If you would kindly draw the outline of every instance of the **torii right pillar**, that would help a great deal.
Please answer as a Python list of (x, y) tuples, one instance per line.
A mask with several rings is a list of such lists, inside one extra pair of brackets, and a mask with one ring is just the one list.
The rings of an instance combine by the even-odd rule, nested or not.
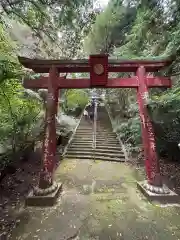
[(152, 123), (148, 114), (147, 107), (148, 94), (147, 79), (147, 75), (146, 70), (144, 66), (140, 66), (137, 71), (136, 75), (138, 80), (138, 84), (137, 95), (139, 107), (140, 116), (142, 133), (142, 137), (144, 152), (145, 167), (146, 171), (147, 180), (142, 182), (138, 182), (138, 186), (143, 193), (147, 196), (149, 200), (153, 200), (162, 202), (167, 203), (175, 203), (180, 200), (178, 195), (172, 191), (165, 185), (163, 184), (162, 177), (160, 173), (160, 167), (159, 160), (157, 156), (155, 138)]

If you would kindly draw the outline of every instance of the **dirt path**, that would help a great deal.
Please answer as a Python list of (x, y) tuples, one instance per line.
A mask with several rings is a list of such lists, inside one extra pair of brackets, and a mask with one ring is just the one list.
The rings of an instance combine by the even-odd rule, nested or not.
[(68, 240), (72, 239), (77, 240), (114, 240), (118, 239), (123, 240), (143, 240), (147, 239), (152, 240), (176, 240), (180, 239), (180, 209), (177, 207), (162, 208), (148, 203), (138, 191), (136, 187), (136, 180), (137, 176), (132, 167), (122, 163), (116, 163), (96, 161), (97, 162), (90, 161), (64, 160), (56, 172), (56, 180), (64, 182), (64, 190), (56, 206), (52, 208), (33, 208), (23, 209), (19, 220), (19, 224), (14, 230), (10, 239), (27, 240), (37, 239), (44, 240), (60, 240), (64, 239)]

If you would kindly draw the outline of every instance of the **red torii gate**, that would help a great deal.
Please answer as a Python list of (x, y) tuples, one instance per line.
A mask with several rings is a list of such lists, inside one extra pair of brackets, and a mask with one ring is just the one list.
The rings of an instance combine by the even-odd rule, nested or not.
[[(68, 89), (73, 88), (133, 88), (137, 89), (137, 94), (141, 123), (145, 162), (147, 181), (140, 185), (142, 190), (149, 193), (162, 194), (169, 194), (168, 190), (164, 189), (160, 174), (160, 170), (159, 163), (156, 152), (156, 148), (154, 134), (151, 122), (148, 115), (146, 104), (148, 93), (148, 88), (167, 87), (167, 88), (171, 87), (171, 82), (169, 78), (165, 77), (156, 77), (148, 76), (148, 72), (155, 72), (171, 64), (172, 59), (156, 60), (108, 60), (108, 55), (90, 55), (89, 60), (50, 60), (30, 59), (22, 57), (19, 57), (19, 61), (24, 67), (32, 69), (37, 73), (49, 73), (49, 77), (44, 77), (42, 76), (37, 79), (24, 79), (24, 87), (34, 89), (44, 88), (48, 89), (48, 93), (46, 117), (46, 124), (45, 137), (43, 147), (43, 167), (40, 176), (39, 186), (35, 188), (33, 192), (31, 192), (28, 198), (28, 204), (33, 205), (35, 198), (37, 204), (43, 205), (47, 203), (48, 205), (53, 204), (53, 200), (56, 198), (61, 187), (53, 181), (53, 174), (55, 166), (56, 142), (56, 135), (55, 116), (57, 112), (59, 89), (64, 88)], [(81, 79), (67, 79), (64, 77), (59, 77), (59, 73), (81, 73), (83, 72), (90, 73), (90, 79), (85, 78)], [(108, 78), (108, 72), (135, 72), (134, 76), (127, 78)], [(42, 196), (46, 199), (46, 203), (42, 201)]]

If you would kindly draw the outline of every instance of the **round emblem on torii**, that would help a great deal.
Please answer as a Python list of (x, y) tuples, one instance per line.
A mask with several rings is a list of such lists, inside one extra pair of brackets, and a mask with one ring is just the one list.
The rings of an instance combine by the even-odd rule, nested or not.
[(95, 73), (95, 74), (100, 75), (104, 73), (104, 66), (101, 64), (95, 64), (93, 69)]

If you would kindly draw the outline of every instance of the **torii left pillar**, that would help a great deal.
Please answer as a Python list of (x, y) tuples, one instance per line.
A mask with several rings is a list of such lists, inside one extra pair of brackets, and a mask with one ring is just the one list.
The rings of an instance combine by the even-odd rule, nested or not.
[(46, 104), (45, 123), (45, 133), (42, 152), (42, 165), (39, 182), (38, 186), (34, 188), (32, 192), (30, 192), (26, 200), (26, 205), (37, 206), (50, 206), (54, 204), (57, 198), (62, 187), (62, 183), (56, 183), (53, 178), (53, 175), (56, 163), (56, 121), (55, 117), (57, 113), (58, 103), (58, 86), (57, 82), (59, 78), (57, 69), (52, 66), (50, 70), (48, 79), (47, 84), (48, 88), (48, 92)]

